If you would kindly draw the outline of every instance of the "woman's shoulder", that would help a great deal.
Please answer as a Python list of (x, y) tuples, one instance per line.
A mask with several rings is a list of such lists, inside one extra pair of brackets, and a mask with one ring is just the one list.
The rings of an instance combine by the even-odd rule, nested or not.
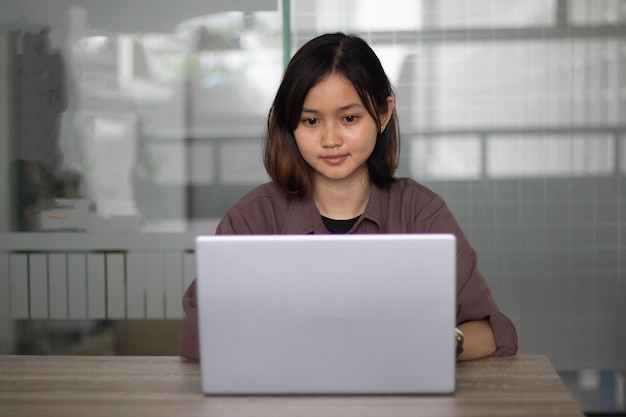
[(415, 217), (424, 218), (428, 218), (435, 214), (440, 214), (447, 211), (447, 205), (440, 195), (431, 189), (411, 178), (398, 178), (392, 184), (389, 190), (389, 199), (391, 207), (397, 207), (410, 213)]
[(410, 178), (398, 178), (389, 189), (389, 213), (401, 212), (413, 224), (419, 225), (417, 230), (435, 232), (448, 232), (461, 233), (452, 213), (446, 203), (441, 196), (426, 186)]
[(230, 207), (216, 229), (216, 234), (277, 234), (282, 228), (282, 224), (288, 215), (290, 206), (290, 202), (287, 196), (282, 193), (271, 183), (266, 183), (253, 188)]
[(287, 203), (287, 197), (281, 192), (278, 189), (272, 182), (267, 182), (254, 188), (245, 194), (231, 206), (233, 208), (239, 211), (262, 206), (271, 205), (282, 202)]
[(428, 202), (435, 200), (439, 201), (441, 198), (438, 194), (426, 186), (411, 178), (405, 177), (398, 177), (390, 186), (390, 195), (396, 195), (402, 198), (411, 197)]

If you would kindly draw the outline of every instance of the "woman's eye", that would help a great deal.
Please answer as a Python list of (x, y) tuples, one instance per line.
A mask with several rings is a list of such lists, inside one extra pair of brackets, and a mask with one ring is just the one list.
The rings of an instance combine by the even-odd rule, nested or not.
[(317, 123), (317, 119), (311, 118), (305, 118), (307, 119), (303, 119), (303, 123), (309, 125), (315, 125)]
[(349, 123), (355, 122), (357, 118), (358, 117), (353, 115), (349, 115), (345, 117), (344, 120)]

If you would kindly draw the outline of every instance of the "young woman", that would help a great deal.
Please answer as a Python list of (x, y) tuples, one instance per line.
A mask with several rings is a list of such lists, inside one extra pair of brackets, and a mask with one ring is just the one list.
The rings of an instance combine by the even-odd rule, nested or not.
[[(493, 355), (511, 355), (517, 352), (517, 335), (514, 325), (498, 308), (487, 284), (477, 267), (476, 255), (444, 201), (432, 191), (410, 179), (394, 177), (399, 151), (399, 136), (393, 89), (375, 53), (362, 39), (340, 33), (319, 36), (306, 43), (294, 56), (288, 65), (269, 114), (264, 153), (264, 165), (272, 181), (255, 188), (231, 207), (217, 227), (216, 234), (398, 233), (453, 233), (457, 239), (457, 318), (458, 360), (468, 360)], [(195, 280), (184, 294), (183, 305), (186, 315), (182, 325), (182, 355), (191, 359), (199, 359), (198, 342)]]

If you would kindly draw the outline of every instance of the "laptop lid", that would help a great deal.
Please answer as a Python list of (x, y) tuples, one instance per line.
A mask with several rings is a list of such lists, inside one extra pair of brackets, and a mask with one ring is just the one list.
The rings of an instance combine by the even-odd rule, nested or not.
[(433, 234), (371, 235), (342, 235), (202, 236), (196, 238), (197, 279), (202, 389), (207, 394), (412, 394), (452, 393), (455, 388), (455, 290), (456, 244), (454, 235)]

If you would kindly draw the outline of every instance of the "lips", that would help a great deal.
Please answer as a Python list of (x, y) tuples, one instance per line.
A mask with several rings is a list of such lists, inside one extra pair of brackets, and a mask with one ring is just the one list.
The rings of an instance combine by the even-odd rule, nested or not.
[(342, 163), (348, 156), (344, 154), (342, 155), (330, 155), (322, 157), (323, 161), (330, 165), (337, 165)]

